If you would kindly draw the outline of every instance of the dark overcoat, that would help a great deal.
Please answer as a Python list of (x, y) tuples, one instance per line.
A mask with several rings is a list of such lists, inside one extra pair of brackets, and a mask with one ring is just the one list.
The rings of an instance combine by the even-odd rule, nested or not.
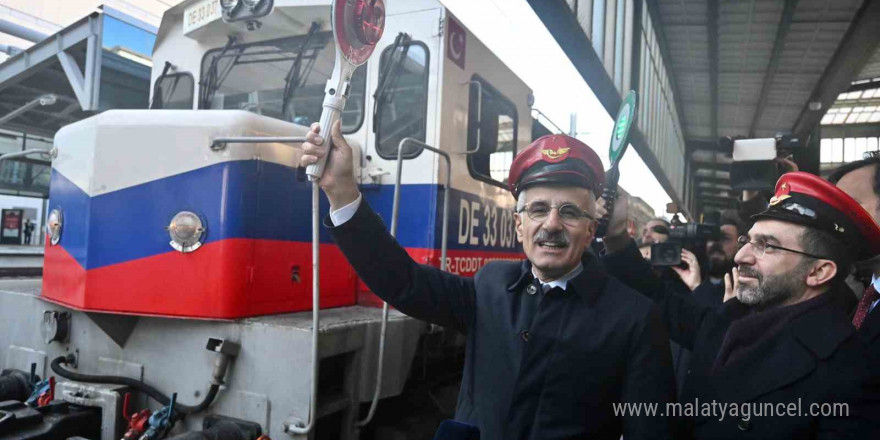
[[(723, 285), (716, 285), (707, 280), (703, 282), (692, 292), (685, 286), (683, 292), (681, 288), (673, 289), (678, 295), (690, 296), (697, 302), (710, 307), (720, 307), (723, 301), (724, 289)], [(683, 390), (688, 374), (691, 355), (690, 350), (684, 348), (676, 342), (671, 341), (672, 353), (672, 359), (675, 377), (677, 394), (680, 396)], [(666, 284), (668, 288), (670, 284), (667, 280)], [(683, 284), (679, 280), (679, 284)]]
[(860, 337), (866, 346), (869, 353), (869, 357), (872, 362), (872, 371), (880, 378), (880, 304), (866, 316), (858, 332)]
[[(680, 403), (703, 409), (714, 402), (728, 405), (724, 415), (709, 410), (684, 417), (681, 438), (714, 439), (790, 439), (839, 438), (868, 439), (880, 438), (876, 423), (880, 418), (877, 383), (869, 372), (866, 349), (857, 337), (848, 317), (844, 299), (850, 291), (829, 291), (818, 298), (816, 306), (794, 318), (737, 360), (715, 369), (716, 358), (731, 324), (752, 312), (734, 298), (716, 310), (686, 297), (668, 293), (654, 276), (633, 242), (626, 250), (604, 257), (607, 270), (654, 300), (660, 307), (672, 339), (692, 351), (689, 373)], [(846, 404), (847, 415), (822, 415), (823, 409), (833, 413), (835, 404)], [(789, 404), (794, 404), (794, 415), (789, 415)], [(731, 404), (738, 406), (734, 417)], [(838, 405), (838, 414), (843, 414), (844, 408)], [(770, 417), (769, 404), (776, 415)]]
[(617, 415), (614, 404), (667, 402), (675, 399), (668, 338), (657, 308), (649, 300), (608, 276), (595, 259), (587, 259), (583, 272), (568, 282), (566, 289), (554, 288), (545, 294), (536, 287), (529, 262), (493, 262), (483, 267), (474, 278), (458, 276), (415, 263), (389, 234), (378, 215), (363, 201), (352, 219), (337, 227), (324, 220), (340, 249), (370, 289), (406, 315), (458, 330), (467, 336), (466, 359), (455, 419), (480, 427), (483, 440), (620, 439), (670, 438), (670, 420), (661, 416)]

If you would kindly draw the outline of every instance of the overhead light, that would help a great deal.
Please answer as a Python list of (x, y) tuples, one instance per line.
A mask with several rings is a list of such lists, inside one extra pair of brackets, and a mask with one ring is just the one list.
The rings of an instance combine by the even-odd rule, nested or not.
[(53, 94), (48, 94), (44, 95), (39, 98), (39, 102), (41, 106), (48, 106), (53, 105), (57, 102), (57, 97)]
[(47, 234), (51, 245), (57, 245), (60, 240), (62, 231), (63, 221), (63, 215), (61, 209), (55, 209), (50, 212), (47, 221)]
[(222, 10), (228, 13), (231, 13), (237, 9), (241, 5), (241, 0), (220, 0), (220, 3)]
[(204, 235), (205, 229), (204, 225), (201, 219), (197, 214), (187, 211), (181, 211), (173, 217), (169, 226), (166, 227), (171, 239), (170, 245), (176, 250), (183, 253), (193, 252), (199, 248), (202, 244), (202, 239)]
[(812, 111), (817, 111), (822, 109), (822, 103), (818, 101), (812, 101), (808, 103), (808, 108)]

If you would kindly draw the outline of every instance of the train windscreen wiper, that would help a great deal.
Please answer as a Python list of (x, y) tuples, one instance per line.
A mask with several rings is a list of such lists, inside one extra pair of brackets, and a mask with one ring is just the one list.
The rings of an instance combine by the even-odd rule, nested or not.
[(314, 64), (317, 56), (312, 56), (305, 70), (302, 69), (304, 55), (308, 48), (313, 36), (320, 29), (320, 25), (316, 22), (312, 22), (309, 30), (304, 39), (286, 76), (282, 98), (282, 110), (287, 120), (288, 106), (293, 96), (294, 92), (297, 88), (302, 86)]
[(379, 83), (374, 94), (373, 125), (373, 131), (376, 132), (378, 124), (378, 111), (386, 103), (393, 101), (393, 94), (396, 89), (395, 85), (401, 73), (403, 62), (406, 58), (412, 40), (410, 35), (402, 32), (397, 35), (389, 50), (389, 58), (383, 67), (379, 74)]
[[(223, 81), (218, 79), (218, 68), (219, 62), (234, 45), (236, 41), (235, 36), (229, 36), (226, 44), (220, 53), (212, 59), (211, 63), (203, 79), (199, 84), (202, 89), (200, 108), (206, 109), (210, 107), (213, 95), (219, 88)], [(227, 69), (227, 73), (234, 66), (235, 62), (234, 60)]]

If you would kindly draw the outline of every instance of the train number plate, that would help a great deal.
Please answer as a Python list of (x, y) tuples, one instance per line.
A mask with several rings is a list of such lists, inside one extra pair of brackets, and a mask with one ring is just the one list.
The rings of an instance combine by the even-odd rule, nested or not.
[(213, 21), (221, 18), (222, 14), (220, 4), (220, 0), (204, 0), (185, 9), (183, 24), (183, 33), (187, 34), (208, 24)]

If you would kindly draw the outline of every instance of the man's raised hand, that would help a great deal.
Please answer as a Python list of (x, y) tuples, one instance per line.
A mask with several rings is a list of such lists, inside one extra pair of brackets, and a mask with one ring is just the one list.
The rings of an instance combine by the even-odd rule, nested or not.
[[(336, 210), (356, 200), (359, 195), (357, 184), (354, 178), (351, 147), (343, 137), (341, 133), (341, 121), (336, 121), (331, 130), (332, 148), (329, 149), (329, 154), (322, 177), (317, 182), (327, 195), (332, 210)], [(306, 166), (314, 164), (322, 157), (326, 155), (330, 146), (320, 134), (320, 123), (313, 123), (306, 137), (307, 141), (302, 144), (303, 152), (301, 159), (301, 165)]]

